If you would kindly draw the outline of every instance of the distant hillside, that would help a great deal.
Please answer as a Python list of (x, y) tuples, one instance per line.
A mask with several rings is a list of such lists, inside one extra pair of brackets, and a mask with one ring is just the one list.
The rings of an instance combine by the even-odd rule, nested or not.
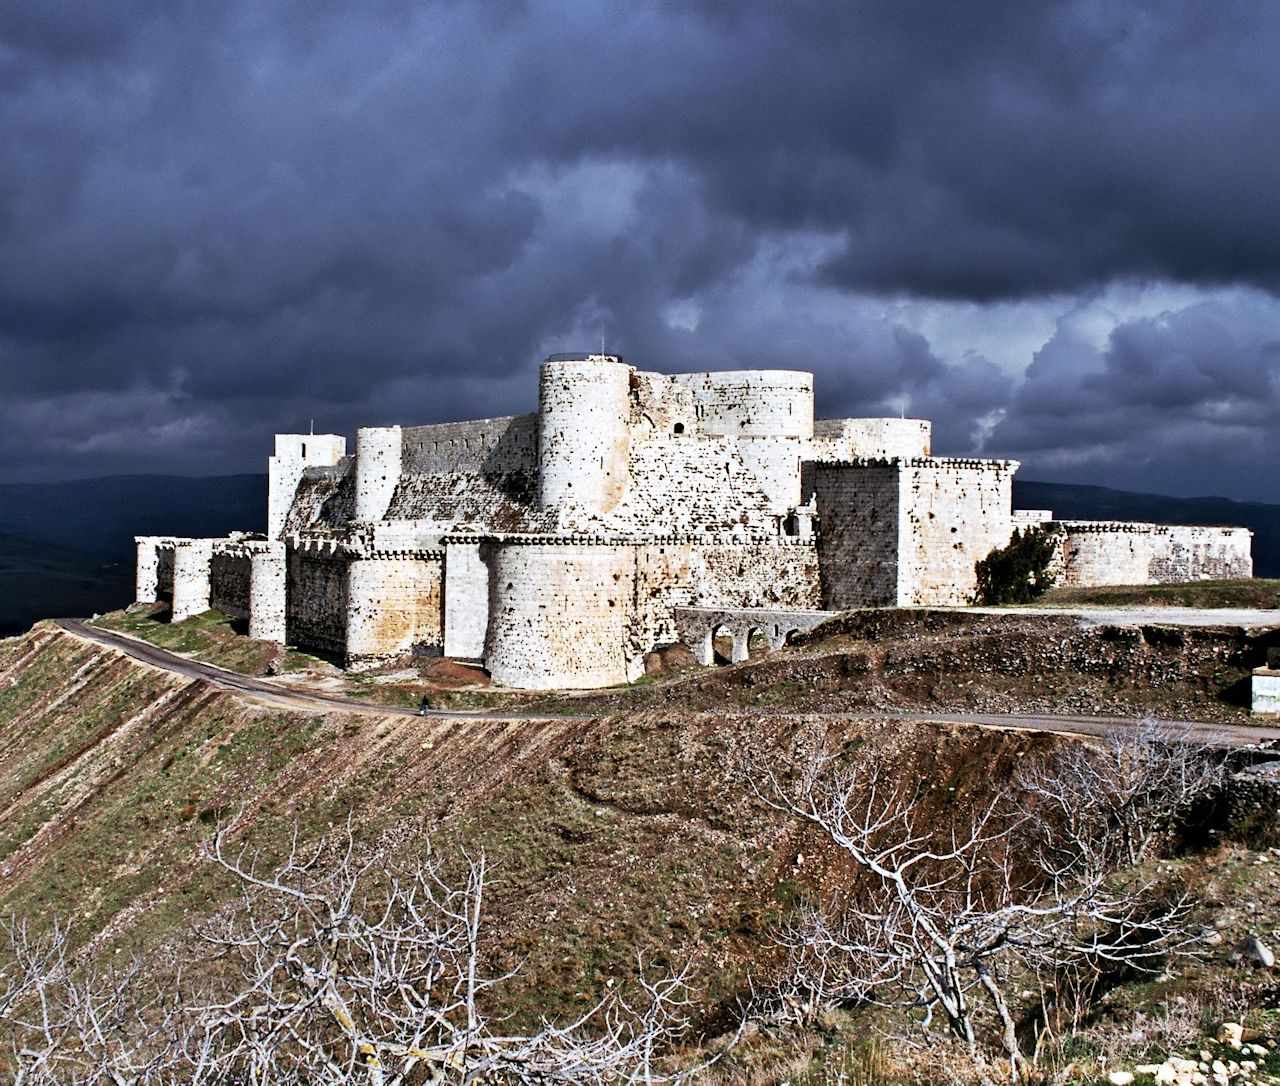
[[(37, 618), (110, 610), (130, 601), (134, 535), (157, 534), (204, 537), (224, 535), (233, 530), (261, 530), (265, 524), (266, 476), (242, 475), (194, 478), (157, 475), (112, 477), (55, 484), (0, 484), (0, 635), (24, 629)], [(1128, 519), (1170, 523), (1245, 525), (1254, 531), (1255, 570), (1259, 576), (1280, 577), (1280, 505), (1237, 502), (1219, 498), (1182, 499), (1088, 486), (1014, 481), (1015, 506), (1022, 508), (1050, 508), (1058, 517), (1086, 519)]]
[(105, 561), (100, 557), (44, 541), (36, 541), (0, 533), (0, 637), (22, 632), (41, 618), (84, 615), (112, 610), (128, 604), (134, 595), (132, 563), (123, 560)]
[(201, 537), (218, 537), (235, 530), (264, 530), (268, 489), (265, 475), (239, 475), (191, 478), (159, 475), (140, 476), (116, 476), (54, 484), (0, 484), (0, 531), (32, 540), (46, 541), (112, 559), (134, 561), (134, 535), (161, 534)]
[(1051, 509), (1056, 518), (1130, 520), (1172, 524), (1239, 525), (1254, 531), (1253, 550), (1256, 577), (1280, 577), (1280, 505), (1244, 502), (1215, 497), (1180, 498), (1115, 490), (1102, 487), (1014, 480), (1013, 487), (1015, 508)]

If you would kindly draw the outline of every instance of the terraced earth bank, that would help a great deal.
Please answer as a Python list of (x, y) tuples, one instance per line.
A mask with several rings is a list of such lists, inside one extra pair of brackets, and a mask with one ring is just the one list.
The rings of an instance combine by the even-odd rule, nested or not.
[[(0, 641), (0, 912), (22, 914), (41, 924), (69, 918), (82, 955), (103, 960), (138, 952), (160, 973), (196, 954), (191, 925), (221, 909), (234, 889), (202, 855), (217, 825), (268, 862), (281, 856), (295, 826), (304, 845), (335, 837), (349, 821), (360, 852), (394, 863), (429, 848), (452, 864), (461, 848), (484, 851), (491, 865), (486, 950), (494, 969), (521, 967), (500, 998), (515, 1023), (571, 1015), (606, 993), (633, 986), (639, 956), (651, 964), (692, 965), (694, 1037), (715, 1037), (733, 1020), (752, 983), (766, 986), (778, 963), (769, 933), (796, 905), (849, 881), (849, 871), (824, 843), (760, 802), (747, 779), (770, 767), (785, 784), (819, 747), (874, 766), (884, 779), (916, 795), (921, 818), (936, 826), (963, 825), (1022, 764), (1072, 740), (1048, 734), (899, 722), (735, 707), (696, 712), (661, 706), (591, 719), (501, 722), (276, 711), (144, 666), (43, 624), (22, 637)], [(874, 1034), (852, 1009), (810, 1034), (757, 1033), (723, 1071), (733, 1081), (832, 1081)], [(883, 1082), (933, 1081), (905, 1047), (899, 1055), (873, 1054)], [(865, 628), (828, 632), (823, 653), (852, 659)], [(1222, 848), (1211, 872), (1249, 870), (1255, 855)], [(827, 655), (800, 652), (788, 667), (828, 668)], [(1145, 989), (1114, 1027), (1127, 1030), (1148, 999)], [(1230, 640), (1204, 648), (1204, 660), (1229, 659)], [(731, 682), (744, 668), (707, 674), (696, 682)], [(1220, 894), (1223, 908), (1240, 900), (1234, 889)], [(809, 1068), (817, 1078), (796, 1079), (796, 1068)]]
[(727, 705), (795, 711), (856, 713), (860, 710), (948, 710), (999, 713), (1045, 712), (1242, 722), (1249, 717), (1249, 673), (1265, 662), (1268, 647), (1280, 644), (1280, 630), (1227, 625), (1198, 627), (1145, 622), (1129, 624), (1089, 623), (1077, 617), (1016, 612), (990, 614), (921, 609), (849, 611), (794, 639), (793, 647), (731, 667), (693, 670), (675, 678), (577, 699), (604, 712), (630, 707), (706, 709)]
[(1059, 740), (1002, 731), (745, 714), (645, 714), (588, 720), (509, 723), (281, 712), (131, 662), (43, 624), (23, 637), (0, 641), (0, 910), (43, 918), (74, 917), (78, 937), (103, 954), (124, 946), (150, 952), (182, 943), (192, 917), (216, 909), (229, 890), (201, 855), (201, 845), (221, 822), (268, 858), (279, 854), (295, 822), (307, 842), (351, 820), (362, 847), (405, 857), (421, 847), (485, 849), (495, 872), (489, 903), (495, 962), (526, 961), (515, 991), (525, 1010), (571, 1009), (634, 974), (636, 956), (695, 962), (702, 1011), (713, 1017), (744, 993), (747, 965), (759, 961), (766, 928), (809, 882), (824, 877), (817, 850), (752, 795), (743, 773), (753, 760), (775, 765), (785, 773), (819, 744), (853, 744), (877, 757), (912, 766), (944, 811), (978, 804), (1021, 753)]

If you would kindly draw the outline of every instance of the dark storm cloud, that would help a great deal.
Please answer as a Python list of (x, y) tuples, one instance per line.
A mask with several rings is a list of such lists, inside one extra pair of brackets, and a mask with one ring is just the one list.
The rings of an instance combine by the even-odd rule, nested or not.
[(1117, 486), (1143, 486), (1178, 495), (1221, 494), (1242, 499), (1266, 492), (1259, 484), (1280, 456), (1280, 438), (1275, 425), (1280, 415), (1280, 313), (1270, 295), (1244, 291), (1232, 297), (1196, 304), (1174, 312), (1118, 325), (1099, 348), (1066, 324), (1038, 354), (988, 445), (1036, 464), (1042, 477), (1091, 478)]
[[(1129, 454), (1114, 397), (1152, 426), (1193, 427), (1160, 455), (1176, 456), (1230, 428), (1257, 447), (1267, 425), (1246, 411), (1250, 340), (1231, 361), (1207, 361), (1223, 331), (1202, 314), (1168, 321), (1174, 333), (1126, 323), (1100, 360), (1059, 337), (1044, 347), (1025, 382), (975, 349), (920, 330), (876, 298), (990, 303), (1030, 297), (1061, 310), (1110, 282), (1138, 280), (1253, 290), (1250, 305), (1268, 315), (1280, 265), (1279, 154), (1270, 141), (1280, 82), (1272, 63), (1280, 13), (1265, 5), (976, 3), (967, 5), (374, 3), (126, 3), (90, 6), (20, 1), (0, 7), (0, 451), (9, 478), (142, 470), (217, 471), (258, 468), (273, 430), (489, 415), (532, 407), (535, 362), (545, 351), (606, 344), (655, 369), (780, 365), (816, 370), (823, 411), (933, 414), (940, 452), (1008, 449), (1061, 470)], [(1052, 419), (1037, 414), (1044, 393), (1062, 397)], [(1175, 368), (1164, 352), (1202, 360)]]

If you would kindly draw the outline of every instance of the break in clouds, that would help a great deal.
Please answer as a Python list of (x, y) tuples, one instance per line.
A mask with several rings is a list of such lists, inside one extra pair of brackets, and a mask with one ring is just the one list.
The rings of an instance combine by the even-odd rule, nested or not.
[(214, 473), (261, 470), (272, 432), (498, 415), (534, 406), (537, 362), (549, 351), (605, 346), (653, 369), (768, 367), (815, 370), (821, 414), (919, 414), (935, 419), (935, 452), (1019, 457), (1024, 477), (1280, 501), (1280, 411), (1280, 148), (1271, 135), (1280, 109), (1280, 8), (1249, 3), (692, 4), (390, 2), (371, 5), (147, 2), (76, 6), (22, 0), (0, 7), (0, 455), (8, 481), (132, 472)]

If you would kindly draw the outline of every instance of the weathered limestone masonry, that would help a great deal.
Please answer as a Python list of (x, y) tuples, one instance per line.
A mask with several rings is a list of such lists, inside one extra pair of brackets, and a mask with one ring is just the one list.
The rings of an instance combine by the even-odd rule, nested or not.
[(1198, 580), (1247, 578), (1252, 576), (1251, 533), (1245, 528), (1163, 525), (1115, 522), (1053, 521), (1051, 525), (1062, 533), (1057, 556), (1058, 568), (1057, 583), (1066, 586), (1079, 586), (1185, 582)]
[(149, 604), (171, 599), (173, 590), (174, 549), (178, 541), (175, 537), (135, 537), (136, 555), (135, 582), (136, 602)]
[(285, 543), (276, 541), (262, 541), (250, 551), (250, 595), (248, 636), (254, 639), (284, 644), (287, 640), (286, 598), (287, 590), (287, 556)]
[[(593, 687), (634, 681), (654, 648), (693, 636), (706, 656), (708, 629), (692, 629), (679, 615), (737, 616), (729, 624), (756, 622), (773, 642), (822, 620), (825, 608), (966, 604), (975, 588), (975, 563), (1007, 542), (1014, 527), (1053, 522), (1048, 511), (1011, 511), (1012, 461), (935, 459), (928, 420), (898, 418), (814, 420), (812, 374), (781, 370), (667, 374), (639, 370), (615, 355), (553, 355), (540, 369), (538, 410), (530, 414), (435, 425), (361, 428), (350, 457), (342, 435), (278, 435), (270, 461), (266, 533), (215, 540), (138, 538), (137, 596), (143, 602), (172, 597), (175, 622), (212, 606), (248, 623), (251, 637), (299, 645), (361, 668), (430, 653), (483, 661), (497, 682), (524, 688)], [(1061, 562), (1066, 583), (1247, 575), (1249, 536), (1245, 531), (1065, 523)]]
[(338, 435), (313, 435), (281, 434), (275, 436), (275, 453), (268, 461), (268, 473), (269, 487), (267, 537), (276, 540), (283, 534), (286, 519), (299, 483), (306, 469), (313, 467), (330, 467), (337, 464), (345, 454), (346, 438)]
[(286, 640), (285, 612), (286, 572), (286, 544), (243, 533), (234, 533), (229, 539), (213, 541), (210, 563), (210, 584), (209, 607), (245, 623), (248, 635), (253, 638), (283, 644)]
[(816, 464), (813, 475), (820, 529), (819, 549), (824, 607), (835, 610), (861, 606), (958, 605), (971, 602), (976, 586), (975, 563), (1010, 540), (1011, 481), (1017, 461), (926, 458), (913, 457)]
[(771, 649), (778, 649), (785, 645), (792, 634), (811, 630), (830, 618), (830, 613), (819, 611), (774, 610), (755, 608), (726, 609), (706, 608), (676, 608), (675, 618), (683, 642), (693, 647), (697, 661), (705, 666), (714, 663), (714, 641), (718, 632), (725, 632), (732, 639), (731, 662), (736, 663), (747, 660), (752, 636), (757, 633), (766, 639)]
[(879, 419), (845, 419), (823, 420), (814, 422), (813, 460), (843, 462), (857, 458), (876, 459), (927, 457), (931, 455), (931, 424), (928, 420), (913, 419), (883, 418)]
[(215, 540), (185, 539), (177, 542), (174, 553), (172, 604), (172, 620), (177, 622), (210, 610), (211, 578), (210, 568)]
[(250, 607), (252, 558), (250, 548), (236, 539), (214, 542), (210, 562), (210, 579), (209, 606), (230, 617), (248, 622)]

